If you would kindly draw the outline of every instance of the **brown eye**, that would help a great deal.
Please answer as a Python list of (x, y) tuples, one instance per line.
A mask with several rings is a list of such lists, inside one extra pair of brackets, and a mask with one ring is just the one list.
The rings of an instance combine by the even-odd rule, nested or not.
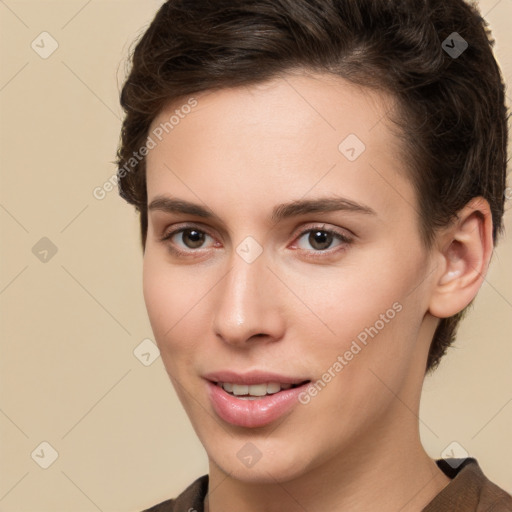
[(334, 238), (331, 234), (325, 231), (319, 230), (313, 230), (309, 232), (308, 242), (314, 249), (319, 250), (324, 250), (329, 248)]
[(352, 241), (345, 235), (333, 230), (321, 228), (311, 228), (302, 232), (299, 237), (297, 245), (299, 249), (314, 252), (320, 252), (327, 251), (328, 249), (349, 244)]
[(167, 245), (170, 251), (176, 254), (180, 253), (184, 255), (188, 253), (193, 253), (195, 249), (203, 249), (208, 248), (208, 238), (211, 238), (213, 242), (214, 238), (204, 231), (193, 226), (188, 227), (182, 227), (166, 233), (160, 240)]
[(181, 231), (181, 240), (186, 247), (192, 249), (200, 248), (205, 240), (205, 233), (194, 229), (185, 229)]

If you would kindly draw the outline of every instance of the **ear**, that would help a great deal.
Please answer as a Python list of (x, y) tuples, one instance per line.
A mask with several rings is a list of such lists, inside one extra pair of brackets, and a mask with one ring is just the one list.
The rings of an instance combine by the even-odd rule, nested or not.
[(445, 230), (439, 233), (434, 256), (439, 262), (437, 275), (428, 311), (434, 316), (440, 318), (450, 317), (464, 309), (475, 297), (484, 279), (489, 264), (493, 249), (492, 228), (492, 216), (488, 202), (483, 197), (478, 197), (471, 200), (457, 215), (457, 219)]

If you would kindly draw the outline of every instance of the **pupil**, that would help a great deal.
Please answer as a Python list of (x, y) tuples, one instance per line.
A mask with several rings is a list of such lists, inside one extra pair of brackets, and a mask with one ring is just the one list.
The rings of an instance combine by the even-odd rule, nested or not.
[(309, 238), (309, 242), (311, 245), (313, 247), (320, 250), (323, 249), (327, 249), (331, 245), (332, 239), (332, 235), (324, 231), (316, 231), (310, 233)]
[[(183, 240), (185, 244), (190, 248), (196, 248), (201, 246), (204, 241), (204, 235), (205, 234), (193, 229), (183, 231)], [(187, 237), (190, 242), (188, 244), (186, 241)]]

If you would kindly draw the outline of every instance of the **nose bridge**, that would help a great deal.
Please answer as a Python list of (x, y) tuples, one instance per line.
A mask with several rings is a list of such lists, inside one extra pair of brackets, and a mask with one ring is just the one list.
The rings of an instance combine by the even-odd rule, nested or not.
[(270, 279), (271, 275), (266, 265), (266, 260), (262, 254), (258, 255), (255, 259), (247, 258), (243, 250), (247, 248), (242, 241), (237, 251), (233, 253), (230, 263), (230, 269), (218, 291), (218, 301), (214, 311), (214, 325), (215, 333), (228, 343), (238, 345), (243, 344), (254, 336), (259, 335), (267, 339), (279, 337), (283, 320), (280, 315), (276, 302), (278, 297), (275, 280)]

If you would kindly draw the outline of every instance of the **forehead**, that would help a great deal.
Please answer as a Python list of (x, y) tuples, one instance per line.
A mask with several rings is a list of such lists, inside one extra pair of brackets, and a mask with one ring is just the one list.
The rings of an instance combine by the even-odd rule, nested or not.
[[(150, 132), (163, 127), (163, 137), (172, 131), (175, 134), (184, 130), (179, 126), (185, 124), (190, 128), (196, 129), (207, 123), (216, 125), (219, 135), (234, 127), (238, 134), (241, 128), (245, 134), (255, 130), (260, 138), (288, 135), (291, 140), (298, 141), (302, 135), (309, 136), (308, 129), (336, 132), (340, 135), (348, 129), (357, 134), (362, 138), (368, 138), (368, 132), (375, 131), (374, 136), (387, 135), (386, 130), (375, 129), (379, 123), (382, 128), (389, 128), (386, 116), (395, 106), (395, 99), (388, 93), (359, 86), (332, 74), (297, 72), (280, 76), (266, 82), (244, 86), (203, 92), (175, 100), (164, 108), (153, 121)], [(192, 96), (197, 104), (192, 108), (188, 108)], [(172, 126), (168, 126), (170, 119)]]
[(149, 132), (156, 144), (147, 157), (148, 199), (165, 191), (194, 200), (201, 194), (237, 202), (234, 192), (278, 200), (278, 196), (301, 197), (313, 190), (319, 193), (336, 190), (341, 194), (357, 196), (366, 188), (366, 202), (374, 196), (381, 208), (388, 208), (401, 194), (409, 195), (410, 191), (401, 171), (404, 167), (400, 157), (400, 142), (391, 129), (388, 114), (395, 106), (394, 98), (386, 93), (356, 86), (334, 75), (293, 74), (283, 76), (261, 84), (204, 92), (193, 96), (194, 104), (185, 98), (168, 105), (154, 120)]

